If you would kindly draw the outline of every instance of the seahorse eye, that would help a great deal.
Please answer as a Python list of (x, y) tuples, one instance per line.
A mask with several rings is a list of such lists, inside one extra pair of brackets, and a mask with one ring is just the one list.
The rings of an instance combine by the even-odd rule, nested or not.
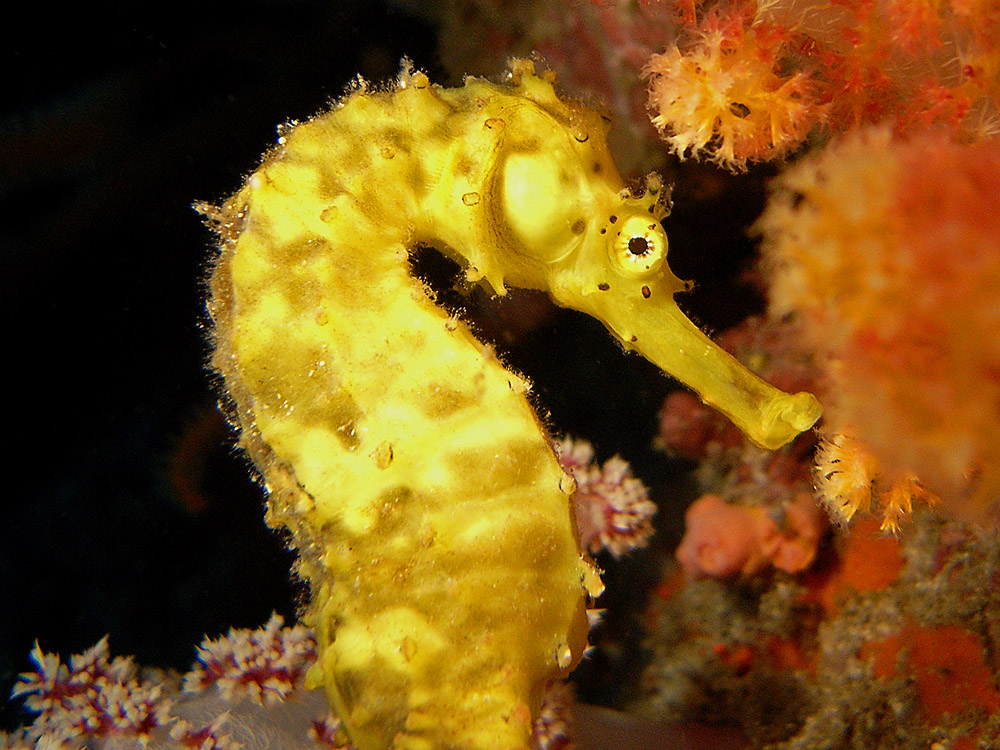
[(659, 223), (651, 220), (648, 216), (634, 215), (627, 218), (619, 224), (615, 222), (610, 225), (615, 231), (609, 231), (609, 253), (616, 268), (631, 277), (643, 277), (657, 272), (663, 264), (667, 253), (667, 240), (666, 235)]

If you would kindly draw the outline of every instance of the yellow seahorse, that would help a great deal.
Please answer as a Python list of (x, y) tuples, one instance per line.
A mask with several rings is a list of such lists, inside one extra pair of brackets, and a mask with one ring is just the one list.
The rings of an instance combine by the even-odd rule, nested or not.
[(223, 375), (242, 431), (241, 443), (254, 460), (269, 493), (268, 523), (288, 529), (312, 597), (307, 619), (317, 631), (320, 654), (310, 680), (323, 686), (358, 749), (526, 748), (544, 682), (570, 672), (586, 646), (585, 600), (601, 590), (600, 576), (579, 550), (569, 504), (573, 484), (559, 467), (547, 436), (525, 398), (528, 383), (503, 367), (463, 324), (439, 308), (410, 270), (408, 250), (427, 244), (464, 263), (467, 275), (502, 295), (508, 285), (547, 290), (555, 301), (602, 319), (627, 349), (637, 350), (732, 418), (756, 443), (774, 448), (813, 424), (820, 410), (812, 395), (787, 395), (759, 380), (707, 339), (674, 305), (673, 294), (685, 287), (665, 266), (667, 239), (659, 223), (668, 209), (660, 181), (650, 176), (644, 196), (627, 191), (606, 149), (606, 121), (592, 109), (555, 95), (552, 76), (538, 76), (529, 62), (514, 61), (508, 86), (469, 77), (462, 88), (442, 89), (405, 64), (396, 86), (375, 92), (360, 84), (329, 112), (289, 129), (238, 193), (209, 214), (222, 238), (208, 306), (215, 325), (213, 366)]

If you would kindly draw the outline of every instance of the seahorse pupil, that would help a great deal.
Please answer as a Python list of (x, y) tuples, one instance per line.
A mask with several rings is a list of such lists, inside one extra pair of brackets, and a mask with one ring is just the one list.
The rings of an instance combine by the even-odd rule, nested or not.
[(641, 256), (650, 251), (648, 240), (644, 237), (632, 237), (628, 242), (628, 251), (635, 256)]

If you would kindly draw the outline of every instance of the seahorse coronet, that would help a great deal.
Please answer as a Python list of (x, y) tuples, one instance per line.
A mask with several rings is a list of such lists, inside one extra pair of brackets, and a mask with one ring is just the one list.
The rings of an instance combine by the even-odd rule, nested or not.
[[(278, 143), (235, 195), (217, 209), (203, 208), (221, 238), (208, 307), (214, 324), (212, 365), (223, 377), (241, 431), (240, 444), (253, 459), (268, 493), (267, 523), (288, 530), (312, 596), (305, 618), (317, 634), (318, 660), (308, 679), (323, 686), (358, 750), (389, 748), (526, 749), (545, 683), (570, 672), (587, 648), (586, 604), (603, 588), (597, 570), (580, 551), (570, 501), (573, 483), (559, 466), (546, 432), (525, 397), (527, 382), (505, 369), (459, 320), (437, 306), (409, 267), (409, 250), (430, 245), (463, 264), (468, 277), (501, 294), (509, 285), (547, 290), (556, 302), (596, 315), (620, 339), (715, 402), (762, 443), (791, 439), (793, 428), (772, 425), (787, 396), (758, 380), (712, 344), (677, 309), (672, 295), (685, 287), (665, 266), (667, 239), (660, 223), (670, 204), (659, 178), (650, 176), (641, 195), (625, 188), (606, 146), (607, 119), (595, 110), (556, 94), (551, 74), (537, 74), (529, 61), (513, 61), (508, 85), (468, 77), (461, 88), (439, 88), (406, 62), (395, 86), (377, 90), (360, 80), (330, 111), (281, 130)], [(796, 401), (796, 425), (809, 421)]]

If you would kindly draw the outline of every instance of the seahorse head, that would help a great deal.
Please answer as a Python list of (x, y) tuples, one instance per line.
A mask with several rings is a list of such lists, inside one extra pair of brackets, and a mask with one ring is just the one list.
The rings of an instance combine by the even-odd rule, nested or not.
[(639, 190), (626, 188), (605, 145), (608, 119), (589, 107), (556, 97), (551, 82), (533, 75), (516, 75), (516, 82), (522, 94), (538, 106), (522, 106), (507, 114), (509, 123), (496, 169), (502, 228), (513, 261), (503, 272), (511, 284), (546, 290), (557, 303), (601, 319), (627, 350), (634, 350), (699, 393), (704, 400), (730, 417), (755, 443), (768, 448), (777, 448), (814, 423), (822, 410), (811, 393), (785, 394), (763, 382), (711, 342), (679, 309), (673, 296), (688, 287), (667, 265), (668, 239), (661, 222), (670, 209), (669, 191), (654, 173)]
[(594, 295), (616, 298), (628, 289), (642, 296), (643, 285), (671, 295), (687, 286), (672, 273), (666, 263), (668, 239), (661, 225), (670, 208), (669, 191), (656, 173), (648, 176), (640, 190), (627, 188), (612, 160), (606, 141), (610, 118), (581, 103), (557, 97), (550, 81), (515, 66), (514, 77), (523, 100), (534, 103), (506, 110), (502, 149), (495, 167), (496, 193), (499, 197), (499, 225), (513, 260), (504, 268), (504, 280), (514, 285), (547, 289), (562, 304), (579, 308), (579, 300)]

